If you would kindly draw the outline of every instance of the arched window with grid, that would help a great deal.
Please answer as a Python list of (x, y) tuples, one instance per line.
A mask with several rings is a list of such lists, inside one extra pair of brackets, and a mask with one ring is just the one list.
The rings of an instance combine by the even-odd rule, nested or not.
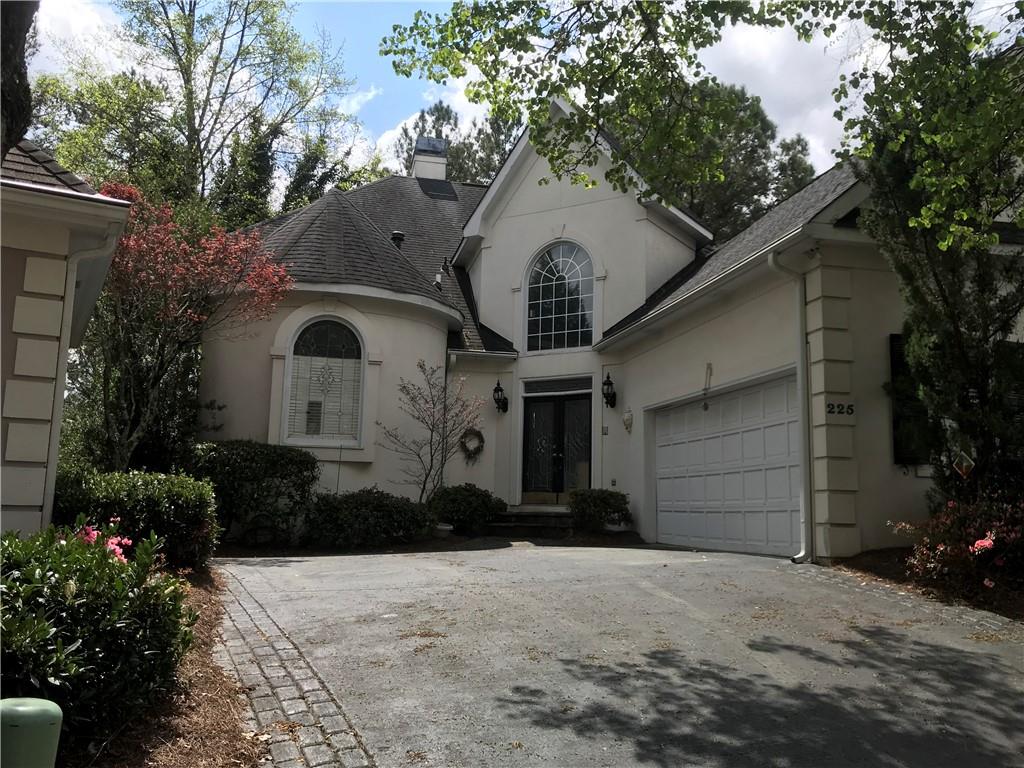
[(361, 344), (355, 332), (343, 323), (327, 319), (315, 321), (300, 332), (292, 348), (288, 434), (292, 438), (308, 437), (325, 440), (358, 441), (361, 418), (363, 360)]
[(593, 265), (586, 251), (574, 243), (562, 242), (551, 246), (537, 257), (530, 272), (527, 301), (527, 351), (577, 348), (591, 346), (593, 338)]

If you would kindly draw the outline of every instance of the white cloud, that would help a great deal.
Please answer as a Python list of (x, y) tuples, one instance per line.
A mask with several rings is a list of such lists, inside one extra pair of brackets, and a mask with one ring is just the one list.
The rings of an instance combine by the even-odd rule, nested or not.
[[(440, 100), (451, 106), (458, 116), (460, 126), (467, 128), (473, 120), (481, 120), (486, 117), (488, 110), (487, 105), (472, 103), (466, 95), (466, 86), (473, 78), (472, 72), (465, 76), (451, 81), (444, 85), (431, 85), (421, 93), (422, 103), (421, 108), (426, 108)], [(404, 166), (394, 155), (394, 148), (404, 126), (411, 128), (419, 114), (418, 110), (400, 121), (393, 127), (381, 133), (376, 142), (377, 151), (381, 154), (384, 166), (398, 173), (404, 173)]]
[(91, 59), (102, 71), (117, 71), (129, 68), (132, 64), (132, 58), (117, 33), (121, 23), (117, 14), (110, 5), (86, 0), (42, 0), (35, 19), (39, 48), (30, 63), (30, 74), (65, 72), (70, 64), (80, 63), (85, 58)]
[(357, 115), (363, 107), (375, 98), (383, 93), (383, 90), (375, 85), (371, 85), (368, 89), (359, 90), (345, 96), (340, 100), (339, 105), (342, 112), (349, 115)]
[(838, 149), (842, 135), (842, 125), (833, 115), (836, 105), (831, 94), (841, 73), (852, 70), (860, 50), (853, 34), (842, 33), (830, 40), (817, 35), (811, 43), (801, 42), (789, 28), (767, 29), (743, 25), (725, 30), (722, 41), (705, 52), (701, 58), (710, 71), (726, 83), (744, 85), (750, 93), (760, 97), (767, 114), (778, 126), (780, 139), (801, 133), (808, 139), (812, 163), (820, 173), (834, 164), (833, 150)]

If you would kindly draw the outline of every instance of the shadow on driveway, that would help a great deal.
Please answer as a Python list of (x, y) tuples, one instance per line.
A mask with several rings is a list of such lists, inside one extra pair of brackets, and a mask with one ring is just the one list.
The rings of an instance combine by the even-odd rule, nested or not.
[[(993, 654), (922, 642), (880, 626), (854, 628), (855, 637), (834, 644), (836, 655), (766, 637), (746, 644), (752, 651), (776, 655), (798, 654), (805, 661), (828, 667), (832, 675), (851, 675), (851, 684), (815, 689), (813, 678), (803, 687), (784, 686), (766, 674), (747, 674), (703, 658), (691, 658), (676, 649), (646, 652), (641, 663), (593, 664), (574, 659), (560, 659), (566, 675), (578, 683), (572, 690), (594, 690), (590, 703), (568, 701), (559, 691), (521, 685), (497, 701), (508, 717), (547, 730), (561, 729), (598, 742), (614, 739), (631, 746), (638, 762), (668, 767), (703, 765), (755, 768), (766, 766), (956, 766), (1020, 766), (1022, 700), (1014, 682), (1020, 674)], [(853, 685), (852, 676), (875, 677), (874, 683)]]

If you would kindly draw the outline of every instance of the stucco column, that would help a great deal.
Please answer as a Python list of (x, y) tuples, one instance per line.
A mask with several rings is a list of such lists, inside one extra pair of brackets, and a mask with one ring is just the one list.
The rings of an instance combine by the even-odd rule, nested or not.
[(856, 405), (852, 397), (853, 340), (849, 320), (849, 306), (852, 296), (852, 283), (850, 270), (819, 265), (807, 273), (807, 329), (812, 439), (812, 480), (815, 528), (815, 554), (817, 559), (826, 561), (855, 555), (861, 550), (857, 511), (858, 470), (854, 442), (854, 427), (857, 418)]

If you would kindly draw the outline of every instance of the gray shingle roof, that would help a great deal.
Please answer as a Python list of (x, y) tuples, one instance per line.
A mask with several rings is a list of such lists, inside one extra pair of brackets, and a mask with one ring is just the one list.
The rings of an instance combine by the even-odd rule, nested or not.
[(438, 273), (442, 273), (442, 294), (451, 304), (461, 311), (466, 319), (462, 333), (450, 335), (449, 346), (453, 349), (480, 351), (511, 351), (512, 343), (479, 325), (469, 280), (459, 282), (455, 270), (443, 271), (444, 264), (454, 253), (461, 241), (463, 228), (487, 190), (486, 186), (481, 185), (399, 176), (393, 176), (346, 192), (346, 197), (384, 232), (402, 231), (405, 235), (402, 251), (431, 282)]
[(609, 328), (602, 338), (607, 339), (640, 322), (666, 305), (702, 286), (799, 227), (810, 222), (820, 211), (833, 202), (857, 183), (853, 168), (847, 164), (838, 164), (781, 203), (741, 232), (720, 246), (711, 246), (702, 250), (696, 259), (677, 273), (651, 295), (645, 303)]
[(304, 282), (356, 284), (425, 297), (451, 305), (404, 253), (356, 206), (339, 190), (331, 190), (311, 205), (256, 226), (262, 231), (266, 246), (275, 253), (277, 260), (286, 265), (293, 279)]
[(61, 190), (68, 190), (79, 193), (93, 195), (97, 194), (96, 190), (80, 178), (62, 167), (51, 155), (27, 139), (23, 139), (4, 156), (0, 170), (0, 177), (14, 181), (25, 182)]

